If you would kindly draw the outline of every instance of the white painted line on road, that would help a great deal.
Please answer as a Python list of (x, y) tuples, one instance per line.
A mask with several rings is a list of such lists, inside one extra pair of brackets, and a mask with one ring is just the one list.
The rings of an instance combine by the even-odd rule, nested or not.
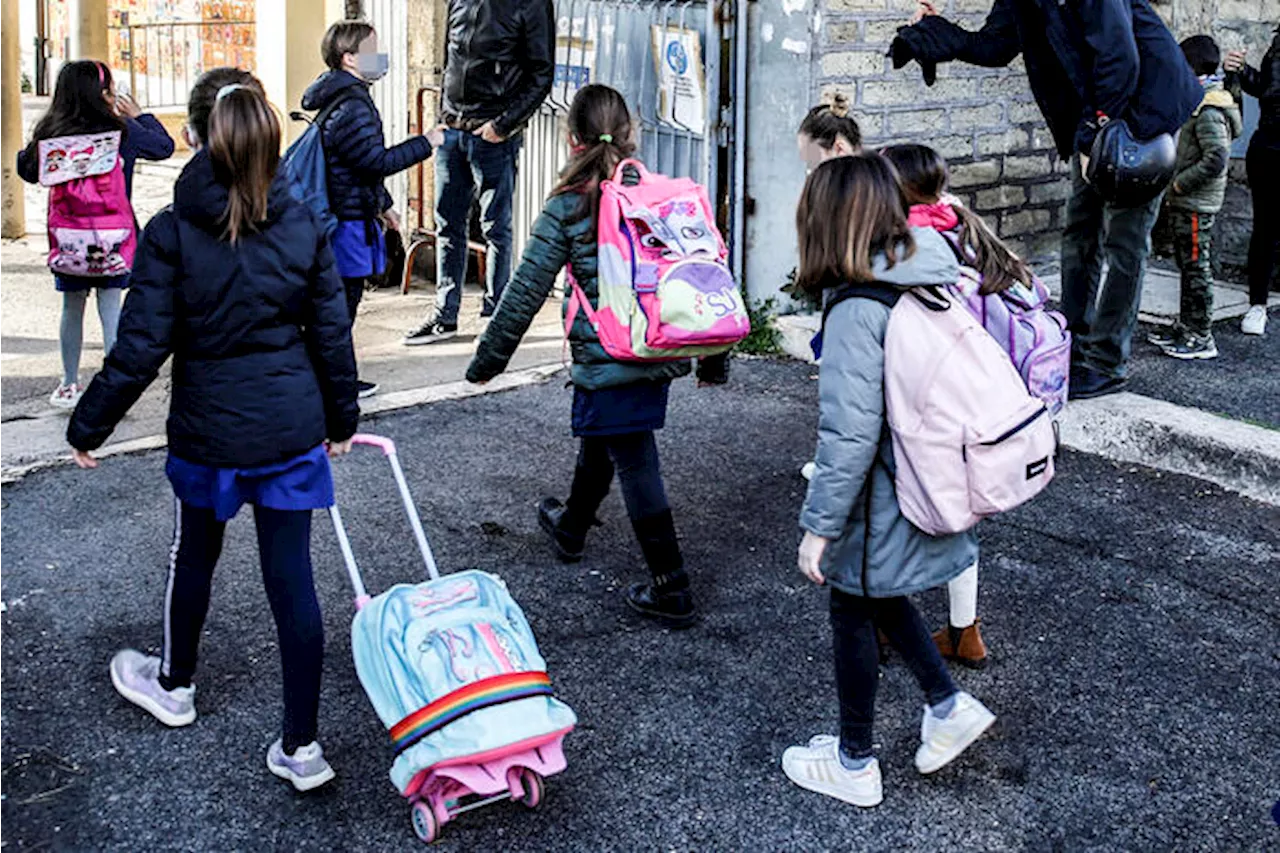
[[(499, 393), (546, 382), (565, 368), (559, 365), (545, 365), (503, 374), (486, 385), (481, 386), (462, 381), (386, 393), (361, 401), (362, 417), (446, 401)], [(119, 455), (159, 449), (167, 446), (167, 436), (155, 435), (107, 445), (93, 454), (100, 459)], [(69, 454), (17, 466), (6, 466), (0, 469), (0, 484), (15, 483), (32, 472), (46, 468), (70, 464), (71, 458)]]

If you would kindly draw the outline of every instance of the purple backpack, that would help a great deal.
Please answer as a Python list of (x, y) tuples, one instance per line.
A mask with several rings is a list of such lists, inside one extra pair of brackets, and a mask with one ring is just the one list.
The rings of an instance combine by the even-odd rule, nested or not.
[(1071, 352), (1071, 337), (1065, 317), (1047, 307), (1050, 296), (1048, 289), (1038, 277), (1033, 277), (1032, 286), (1016, 283), (1002, 293), (983, 296), (980, 292), (982, 274), (967, 264), (966, 254), (957, 242), (955, 233), (942, 232), (961, 261), (961, 276), (952, 289), (979, 322), (995, 339), (1008, 355), (1024, 381), (1030, 394), (1042, 400), (1055, 416), (1067, 403)]

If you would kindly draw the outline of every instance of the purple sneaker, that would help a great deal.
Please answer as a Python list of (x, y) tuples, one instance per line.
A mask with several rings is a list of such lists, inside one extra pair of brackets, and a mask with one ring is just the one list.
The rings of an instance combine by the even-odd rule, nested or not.
[(137, 651), (128, 649), (118, 652), (113, 658), (110, 665), (111, 680), (115, 688), (123, 697), (147, 711), (167, 726), (178, 727), (189, 725), (195, 721), (197, 715), (194, 706), (195, 686), (180, 687), (170, 691), (163, 689), (158, 680), (161, 662), (158, 657), (144, 655)]
[(291, 755), (284, 754), (282, 740), (277, 740), (269, 748), (267, 758), (267, 768), (271, 773), (292, 783), (297, 791), (304, 792), (320, 787), (334, 778), (335, 773), (323, 756), (323, 750), (317, 742), (300, 747)]

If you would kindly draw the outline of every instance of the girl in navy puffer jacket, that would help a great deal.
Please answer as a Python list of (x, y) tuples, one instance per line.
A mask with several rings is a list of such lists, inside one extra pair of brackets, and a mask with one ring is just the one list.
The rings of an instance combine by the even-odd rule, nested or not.
[(334, 775), (315, 741), (324, 638), (310, 560), (311, 511), (334, 503), (328, 456), (346, 453), (358, 422), (353, 351), (342, 285), (321, 226), (306, 207), (292, 199), (285, 175), (277, 172), (281, 130), (257, 80), (236, 69), (218, 69), (203, 76), (193, 89), (187, 136), (201, 148), (178, 180), (173, 207), (152, 218), (141, 243), (116, 347), (76, 408), (67, 434), (81, 468), (98, 466), (89, 452), (100, 446), (172, 354), (173, 360), (167, 472), (175, 493), (176, 522), (165, 600), (163, 650), (160, 658), (125, 649), (112, 659), (110, 671), (116, 690), (168, 726), (185, 726), (196, 720), (193, 683), (198, 646), (226, 523), (244, 503), (253, 504), (265, 585), (278, 630), (285, 690), (283, 736), (268, 750), (267, 769), (304, 791), (327, 782)]

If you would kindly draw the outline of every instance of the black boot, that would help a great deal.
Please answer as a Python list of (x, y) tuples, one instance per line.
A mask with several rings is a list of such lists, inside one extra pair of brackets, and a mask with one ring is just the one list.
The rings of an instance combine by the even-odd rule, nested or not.
[(541, 527), (547, 533), (558, 556), (564, 563), (578, 563), (584, 555), (586, 534), (594, 520), (589, 520), (584, 523), (579, 519), (563, 504), (555, 498), (546, 498), (538, 506), (538, 516)]
[(637, 612), (655, 619), (672, 628), (690, 627), (696, 620), (697, 614), (689, 586), (689, 579), (683, 567), (683, 561), (670, 509), (662, 513), (633, 521), (633, 525), (647, 563), (653, 576), (652, 582), (632, 584), (627, 591), (627, 603)]

